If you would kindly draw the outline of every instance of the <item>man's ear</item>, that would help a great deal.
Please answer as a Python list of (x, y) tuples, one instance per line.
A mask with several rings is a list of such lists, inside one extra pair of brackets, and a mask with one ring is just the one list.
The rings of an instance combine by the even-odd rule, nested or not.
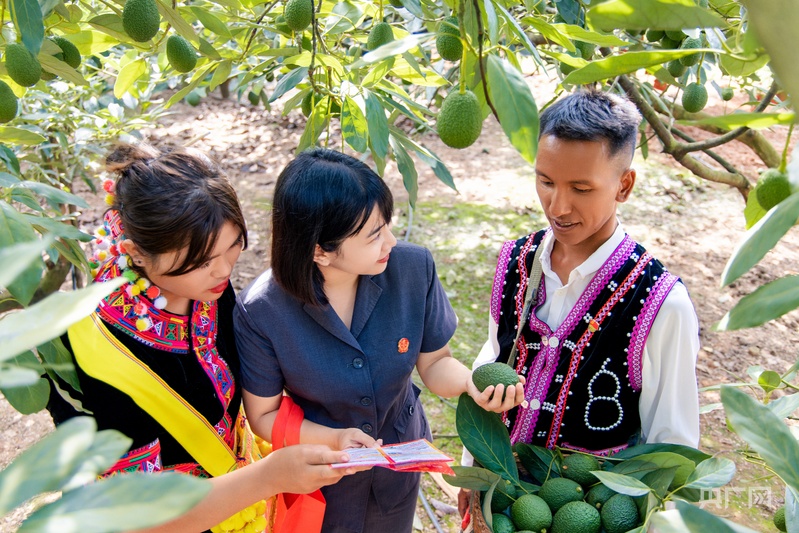
[(330, 253), (323, 250), (320, 245), (316, 244), (314, 250), (314, 255), (313, 259), (315, 263), (320, 266), (328, 266), (331, 261)]
[(620, 179), (620, 187), (615, 200), (620, 203), (626, 202), (632, 191), (635, 183), (636, 175), (635, 169), (629, 167), (623, 174)]

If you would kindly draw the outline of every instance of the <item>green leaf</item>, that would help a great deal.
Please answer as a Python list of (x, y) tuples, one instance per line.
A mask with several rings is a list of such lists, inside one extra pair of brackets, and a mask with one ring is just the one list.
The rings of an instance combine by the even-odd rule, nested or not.
[(465, 447), (481, 465), (508, 480), (518, 483), (518, 473), (509, 438), (508, 431), (497, 414), (486, 411), (477, 405), (474, 400), (465, 393), (460, 396), (456, 412), (456, 425), (457, 431)]
[(795, 275), (781, 278), (761, 286), (757, 290), (741, 299), (719, 322), (716, 329), (720, 331), (728, 331), (755, 327), (777, 318), (799, 307), (799, 276)]
[(694, 464), (698, 464), (711, 457), (711, 456), (695, 448), (683, 445), (664, 443), (653, 443), (649, 444), (641, 444), (629, 447), (610, 456), (609, 459), (620, 459), (625, 460), (645, 454), (663, 451), (676, 453), (691, 460)]
[(635, 497), (644, 495), (649, 493), (653, 490), (642, 482), (635, 478), (625, 475), (618, 474), (610, 472), (596, 471), (591, 472), (604, 484), (609, 488), (619, 493)]
[[(33, 228), (18, 211), (4, 201), (0, 201), (0, 250), (15, 244), (35, 242), (39, 244), (40, 240)], [(28, 263), (28, 266), (15, 276), (14, 281), (6, 286), (9, 291), (22, 305), (27, 305), (31, 300), (40, 282), (44, 263), (40, 257)], [(32, 347), (28, 346), (10, 356)]]
[(95, 309), (99, 301), (125, 282), (124, 278), (120, 277), (112, 281), (92, 285), (86, 288), (67, 293), (61, 292), (55, 293), (26, 309), (10, 313), (0, 318), (0, 360), (8, 359), (24, 351), (44, 343), (64, 333), (69, 326), (88, 315)]
[(759, 203), (757, 199), (757, 184), (754, 189), (750, 190), (744, 211), (744, 217), (746, 222), (745, 226), (748, 231), (753, 226), (767, 214), (767, 212)]
[(346, 95), (342, 106), (341, 119), (341, 128), (344, 139), (355, 151), (363, 153), (368, 149), (368, 126), (366, 118), (355, 100)]
[(369, 137), (372, 149), (378, 157), (385, 158), (388, 152), (389, 142), (389, 130), (388, 121), (386, 117), (385, 111), (378, 97), (370, 91), (366, 95), (366, 115)]
[(6, 287), (12, 282), (33, 263), (35, 259), (40, 259), (42, 251), (52, 244), (53, 240), (52, 237), (47, 237), (40, 240), (36, 240), (8, 245), (4, 244), (0, 245), (0, 263), (3, 267), (0, 271), (0, 287)]
[(393, 150), (398, 169), (403, 177), (403, 183), (409, 195), (409, 202), (411, 207), (415, 207), (418, 190), (418, 177), (415, 165), (413, 161), (401, 143), (399, 143), (394, 135), (390, 135), (389, 142)]
[(370, 51), (349, 66), (347, 70), (352, 70), (359, 69), (382, 60), (388, 57), (398, 56), (417, 47), (421, 43), (432, 36), (428, 32), (421, 34), (411, 34), (402, 39), (391, 41), (381, 46), (377, 50)]
[(111, 36), (98, 31), (84, 31), (73, 35), (70, 35), (68, 39), (76, 46), (82, 55), (88, 56), (100, 54), (119, 44), (119, 40)]
[(20, 455), (0, 473), (0, 514), (4, 515), (37, 494), (58, 490), (63, 480), (69, 476), (85, 452), (90, 448), (96, 428), (96, 422), (91, 417), (76, 417), (60, 425), (55, 431), (34, 444)]
[(232, 60), (226, 59), (228, 60), (223, 60), (218, 63), (215, 69), (211, 80), (208, 86), (208, 91), (213, 91), (220, 85), (229, 79), (232, 68)]
[(21, 128), (5, 126), (0, 126), (0, 138), (5, 142), (12, 144), (19, 144), (32, 146), (40, 144), (46, 141), (45, 137), (37, 133)]
[(92, 236), (81, 231), (76, 227), (67, 221), (60, 220), (43, 215), (37, 215), (24, 212), (21, 216), (42, 234), (49, 233), (56, 237), (67, 239), (72, 239), (84, 242), (90, 241)]
[(92, 27), (109, 36), (121, 42), (125, 42), (130, 39), (125, 32), (121, 16), (115, 13), (105, 13), (92, 18), (88, 22)]
[(73, 205), (84, 208), (89, 207), (88, 203), (80, 197), (71, 193), (44, 183), (33, 181), (24, 181), (14, 186), (14, 188), (22, 188), (30, 190), (43, 197), (56, 209), (60, 209), (60, 204), (64, 204)]
[(611, 34), (610, 35), (588, 30), (577, 25), (565, 24), (553, 24), (552, 27), (572, 39), (592, 43), (601, 46), (614, 47), (627, 46), (629, 43)]
[(678, 49), (676, 50), (662, 50), (630, 51), (623, 54), (609, 56), (603, 59), (591, 61), (587, 65), (572, 72), (562, 81), (562, 85), (575, 85), (586, 84), (611, 78), (636, 71), (645, 68), (666, 63), (672, 60), (699, 52), (718, 52), (711, 49)]
[(119, 431), (110, 430), (96, 432), (91, 444), (74, 466), (68, 477), (64, 478), (59, 489), (65, 492), (81, 487), (96, 480), (98, 474), (104, 472), (116, 463), (123, 454), (127, 452), (132, 441)]
[(794, 225), (799, 217), (799, 193), (794, 193), (774, 207), (748, 231), (741, 242), (737, 245), (723, 271), (721, 285), (726, 286), (733, 282), (759, 262)]
[(632, 477), (640, 480), (647, 474), (658, 469), (658, 465), (652, 462), (636, 458), (622, 462), (616, 465), (611, 469), (609, 471), (615, 474), (620, 474)]
[(746, 7), (749, 21), (754, 27), (758, 40), (768, 52), (770, 57), (769, 65), (774, 72), (780, 83), (792, 97), (794, 102), (799, 98), (799, 71), (796, 67), (795, 51), (799, 48), (799, 35), (795, 30), (799, 24), (799, 3), (792, 0), (746, 0), (742, 2)]
[(486, 25), (488, 26), (488, 34), (489, 42), (493, 44), (499, 44), (499, 22), (493, 0), (482, 0), (481, 5), (485, 14), (484, 17), (486, 21)]
[(521, 463), (530, 474), (535, 482), (540, 484), (552, 476), (553, 472), (557, 478), (561, 475), (561, 459), (557, 452), (543, 447), (526, 443), (517, 443), (514, 447)]
[(37, 0), (10, 0), (9, 3), (11, 17), (24, 45), (34, 56), (38, 56), (40, 50), (44, 39), (45, 32), (41, 7)]
[(198, 38), (193, 28), (172, 6), (172, 2), (168, 0), (156, 0), (156, 5), (160, 14), (173, 28), (176, 32), (196, 46), (198, 43)]
[(799, 444), (783, 421), (762, 404), (743, 392), (733, 387), (723, 386), (721, 390), (721, 397), (727, 417), (734, 431), (754, 449), (771, 469), (789, 486), (799, 491)]
[(325, 31), (325, 35), (339, 35), (356, 27), (357, 23), (363, 14), (362, 10), (357, 6), (348, 1), (337, 2), (333, 8), (331, 15), (326, 18), (324, 22)]
[(3, 388), (2, 392), (9, 404), (16, 410), (24, 415), (34, 414), (45, 408), (49, 399), (50, 387), (49, 382), (45, 379), (37, 376), (37, 380), (33, 384), (29, 385), (9, 388)]
[(781, 387), (781, 376), (775, 371), (768, 370), (763, 372), (762, 372), (758, 378), (758, 385), (763, 389), (766, 394), (768, 394), (777, 389)]
[(795, 394), (786, 395), (768, 403), (767, 406), (776, 416), (782, 419), (792, 415), (799, 407), (799, 394), (793, 393)]
[(19, 533), (29, 533), (45, 531), (57, 531), (67, 533), (108, 533), (119, 530), (119, 523), (125, 524), (125, 528), (138, 529), (154, 526), (175, 519), (193, 507), (211, 491), (211, 485), (207, 480), (177, 473), (162, 473), (158, 475), (143, 473), (131, 473), (121, 476), (113, 476), (66, 493), (58, 500), (37, 510), (20, 526)]
[[(692, 507), (701, 512), (687, 521), (678, 509), (657, 512), (653, 514), (651, 520), (652, 530), (662, 533), (706, 533), (710, 532), (757, 533), (753, 530), (717, 517), (711, 513), (683, 502), (677, 501), (678, 508), (681, 504), (687, 507)], [(719, 529), (714, 529), (720, 525)]]
[(743, 531), (752, 531), (747, 528), (733, 527), (734, 525), (715, 515), (698, 507), (682, 501), (676, 500), (676, 506), (688, 530), (692, 532), (703, 533), (710, 531), (714, 533), (733, 533)]
[(222, 22), (219, 18), (205, 9), (197, 6), (192, 6), (189, 8), (205, 28), (216, 34), (229, 39), (231, 36), (226, 24)]
[(679, 454), (671, 452), (665, 452), (661, 451), (648, 454), (639, 455), (636, 459), (650, 462), (655, 464), (660, 468), (678, 467), (674, 480), (675, 486), (683, 485), (687, 479), (697, 466), (693, 461)]
[(456, 475), (455, 476), (445, 475), (442, 477), (451, 485), (471, 490), (476, 490), (483, 491), (487, 490), (495, 483), (499, 481), (500, 476), (484, 468), (475, 467), (453, 466), (452, 468)]
[(780, 113), (736, 113), (706, 118), (698, 120), (680, 120), (676, 122), (679, 124), (698, 126), (713, 126), (729, 130), (741, 127), (747, 127), (751, 129), (759, 129), (768, 128), (777, 125), (790, 125), (796, 118), (795, 112), (782, 112)]
[[(743, 78), (750, 76), (765, 66), (769, 63), (769, 56), (765, 54), (757, 55), (751, 58), (742, 59), (741, 57), (728, 54), (719, 54), (719, 66), (723, 73), (732, 77)], [(728, 45), (735, 38), (731, 38), (727, 41)]]
[(44, 69), (59, 77), (76, 85), (80, 85), (87, 86), (88, 84), (82, 74), (54, 56), (42, 52), (38, 57), (39, 62)]
[(706, 489), (710, 489), (720, 487), (730, 482), (733, 478), (736, 471), (736, 467), (734, 462), (725, 458), (712, 457), (698, 464), (695, 469), (687, 479), (685, 485), (687, 488)]
[(275, 89), (269, 99), (269, 103), (272, 103), (278, 99), (284, 94), (295, 87), (307, 76), (307, 69), (301, 68), (296, 68), (280, 78), (275, 87)]
[(499, 121), (506, 135), (523, 158), (531, 164), (534, 164), (538, 144), (539, 120), (537, 107), (530, 88), (519, 71), (504, 59), (492, 54), (487, 57), (487, 77), (489, 93), (497, 111)]
[[(641, 481), (651, 488), (659, 498), (664, 498), (673, 482), (676, 474), (679, 467), (673, 466), (668, 468), (660, 468), (648, 472), (641, 477)], [(649, 497), (646, 500), (642, 499), (638, 502), (639, 506), (643, 504), (649, 505)], [(641, 516), (647, 516), (644, 512)], [(643, 510), (648, 512), (648, 509)]]
[(117, 98), (122, 98), (128, 91), (131, 86), (148, 71), (148, 68), (146, 60), (141, 58), (130, 62), (121, 69), (117, 76), (114, 86), (114, 96)]
[(588, 10), (586, 14), (587, 20), (591, 26), (608, 32), (618, 29), (641, 29), (678, 30), (692, 28), (726, 27), (727, 23), (723, 19), (706, 9), (701, 8), (692, 0), (612, 0), (596, 5)]
[(64, 346), (60, 338), (54, 338), (54, 339), (37, 347), (37, 351), (44, 364), (46, 370), (53, 371), (73, 388), (77, 391), (81, 391), (79, 380), (73, 364), (71, 354)]
[(317, 104), (306, 122), (306, 126), (301, 137), (296, 150), (297, 154), (315, 145), (317, 140), (328, 123), (328, 107), (329, 97), (327, 96), (317, 103)]
[(30, 386), (34, 385), (41, 379), (40, 374), (33, 370), (28, 368), (24, 368), (13, 366), (8, 367), (3, 364), (0, 368), (0, 390), (10, 389)]

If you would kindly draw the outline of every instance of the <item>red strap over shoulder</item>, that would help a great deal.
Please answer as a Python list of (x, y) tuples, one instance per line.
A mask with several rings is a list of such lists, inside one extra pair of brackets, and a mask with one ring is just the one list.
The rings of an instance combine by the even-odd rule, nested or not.
[(300, 429), (304, 416), (303, 410), (288, 396), (283, 396), (281, 402), (277, 417), (274, 423), (272, 431), (272, 447), (276, 450), (285, 446), (289, 446), (299, 444), (300, 433)]

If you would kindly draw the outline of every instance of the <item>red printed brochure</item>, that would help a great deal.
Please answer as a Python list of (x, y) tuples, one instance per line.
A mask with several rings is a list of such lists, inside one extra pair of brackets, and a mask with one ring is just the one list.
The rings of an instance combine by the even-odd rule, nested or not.
[(332, 464), (332, 468), (346, 468), (352, 466), (378, 466), (397, 471), (420, 472), (437, 472), (455, 475), (448, 463), (455, 460), (445, 454), (425, 439), (417, 440), (371, 448), (349, 448), (345, 450), (350, 458), (349, 462)]

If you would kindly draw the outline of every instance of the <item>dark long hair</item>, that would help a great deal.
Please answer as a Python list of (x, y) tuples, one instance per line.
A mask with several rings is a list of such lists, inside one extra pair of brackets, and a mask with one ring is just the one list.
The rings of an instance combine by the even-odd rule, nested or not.
[(365, 164), (350, 156), (326, 149), (315, 149), (302, 153), (285, 167), (278, 178), (274, 195), (272, 217), (272, 269), (275, 280), (281, 287), (300, 301), (316, 306), (322, 306), (328, 303), (324, 290), (324, 277), (314, 261), (315, 248), (317, 244), (326, 252), (336, 252), (345, 239), (356, 234), (362, 229), (376, 206), (386, 222), (390, 222), (393, 211), (393, 196), (383, 180)]
[(178, 264), (173, 265), (166, 275), (177, 276), (190, 272), (208, 261), (214, 248), (219, 233), (225, 222), (231, 222), (241, 230), (245, 248), (247, 244), (246, 225), (236, 193), (226, 178), (221, 175), (218, 168), (207, 156), (196, 150), (184, 149), (172, 151), (162, 151), (147, 145), (120, 144), (106, 158), (106, 170), (117, 175), (114, 202), (111, 208), (119, 211), (126, 237), (134, 242), (142, 254), (152, 258), (161, 254), (187, 249), (185, 256)]

